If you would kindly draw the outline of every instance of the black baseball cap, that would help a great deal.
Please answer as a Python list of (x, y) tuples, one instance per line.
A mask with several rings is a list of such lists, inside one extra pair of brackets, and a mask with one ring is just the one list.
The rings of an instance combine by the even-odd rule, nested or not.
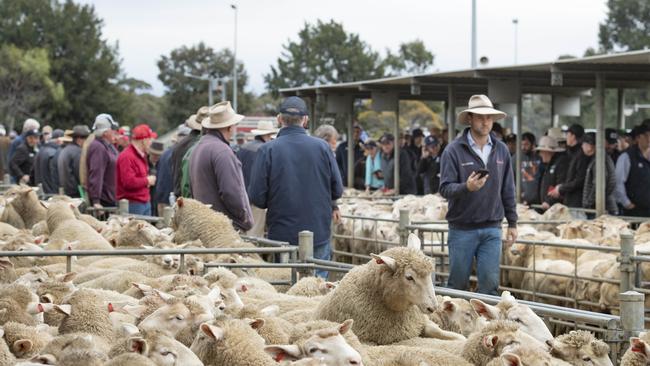
[(304, 116), (308, 114), (307, 106), (303, 99), (295, 96), (292, 96), (285, 99), (281, 104), (279, 108), (279, 113), (283, 114), (299, 116)]
[(645, 124), (641, 123), (643, 124), (638, 125), (633, 128), (631, 132), (631, 136), (634, 138), (645, 133), (650, 132), (650, 127)]
[(424, 141), (426, 147), (427, 146), (434, 146), (439, 145), (439, 140), (434, 136), (430, 135), (426, 137)]
[(611, 128), (606, 128), (605, 131), (605, 138), (607, 143), (609, 144), (613, 144), (617, 143), (619, 135), (617, 131), (615, 129)]
[(389, 133), (385, 133), (379, 140), (379, 144), (384, 144), (390, 142), (394, 142), (395, 140), (395, 136)]
[(588, 132), (590, 133), (586, 133), (583, 137), (582, 142), (585, 143), (592, 145), (596, 145), (596, 134), (593, 132)]
[(30, 129), (32, 130), (27, 130), (24, 134), (25, 137), (34, 136), (40, 136), (41, 134), (38, 129)]
[(516, 142), (517, 136), (516, 134), (512, 133), (511, 133), (506, 136), (505, 136), (504, 140), (506, 143), (511, 142)]
[(364, 143), (364, 147), (367, 148), (375, 148), (377, 147), (377, 143), (376, 142), (372, 140), (368, 140), (368, 141)]
[(571, 132), (574, 135), (579, 139), (581, 139), (585, 134), (584, 128), (581, 125), (577, 124), (573, 124), (568, 128), (567, 132)]
[(411, 136), (414, 138), (419, 137), (424, 137), (424, 134), (422, 130), (423, 129), (417, 128), (411, 132)]

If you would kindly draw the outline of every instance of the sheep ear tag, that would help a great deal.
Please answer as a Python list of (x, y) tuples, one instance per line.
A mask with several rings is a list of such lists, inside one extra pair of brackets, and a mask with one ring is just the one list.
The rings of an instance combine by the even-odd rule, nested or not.
[(411, 233), (410, 233), (408, 237), (407, 243), (407, 247), (412, 249), (421, 250), (421, 241), (415, 234)]
[(631, 347), (631, 351), (637, 353), (645, 353), (645, 343), (639, 338), (634, 337), (630, 338)]
[(396, 261), (392, 258), (387, 256), (383, 256), (374, 254), (371, 254), (371, 256), (375, 261), (378, 264), (382, 265), (382, 264), (386, 265), (389, 269), (394, 270), (395, 270), (396, 266)]

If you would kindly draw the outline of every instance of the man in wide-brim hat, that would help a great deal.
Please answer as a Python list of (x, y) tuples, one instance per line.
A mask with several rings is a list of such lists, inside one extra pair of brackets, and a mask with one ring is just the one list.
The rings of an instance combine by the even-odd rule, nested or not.
[(189, 174), (191, 191), (194, 198), (206, 204), (211, 204), (213, 209), (226, 215), (231, 219), (235, 228), (244, 231), (251, 229), (253, 222), (251, 209), (245, 187), (242, 171), (242, 166), (228, 142), (235, 131), (235, 126), (245, 117), (234, 111), (229, 102), (225, 101), (211, 106), (206, 117), (202, 119), (201, 124), (205, 133), (191, 153), (189, 164)]
[(449, 287), (464, 290), (468, 289), (473, 260), (476, 258), (478, 283), (478, 292), (496, 295), (499, 284), (499, 266), (501, 250), (501, 227), (504, 215), (508, 223), (506, 242), (512, 244), (517, 236), (517, 218), (515, 198), (515, 186), (510, 154), (506, 145), (491, 132), (494, 121), (505, 118), (507, 114), (494, 108), (489, 98), (484, 95), (473, 95), (469, 101), (469, 106), (458, 115), (459, 123), (469, 125), (462, 134), (447, 146), (441, 158), (440, 194), (449, 200), (449, 209), (446, 217), (449, 223), (449, 247), (450, 275), (448, 281)]

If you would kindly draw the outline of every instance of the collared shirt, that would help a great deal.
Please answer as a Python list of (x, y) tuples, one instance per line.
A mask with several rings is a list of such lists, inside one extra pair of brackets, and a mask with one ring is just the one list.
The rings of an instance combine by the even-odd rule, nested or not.
[(482, 150), (475, 141), (472, 136), (471, 131), (467, 133), (468, 142), (473, 151), (480, 157), (486, 167), (487, 165), (489, 156), (491, 152), (493, 147), (493, 143), (491, 138), (492, 137), (488, 136), (488, 141), (486, 145), (484, 145)]

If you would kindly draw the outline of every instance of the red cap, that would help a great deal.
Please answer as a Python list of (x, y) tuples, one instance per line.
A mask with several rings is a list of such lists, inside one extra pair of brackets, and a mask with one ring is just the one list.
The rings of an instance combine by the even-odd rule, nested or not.
[(153, 138), (153, 139), (157, 138), (157, 134), (146, 124), (140, 124), (132, 129), (131, 134), (132, 139), (137, 140), (145, 139), (149, 138)]

